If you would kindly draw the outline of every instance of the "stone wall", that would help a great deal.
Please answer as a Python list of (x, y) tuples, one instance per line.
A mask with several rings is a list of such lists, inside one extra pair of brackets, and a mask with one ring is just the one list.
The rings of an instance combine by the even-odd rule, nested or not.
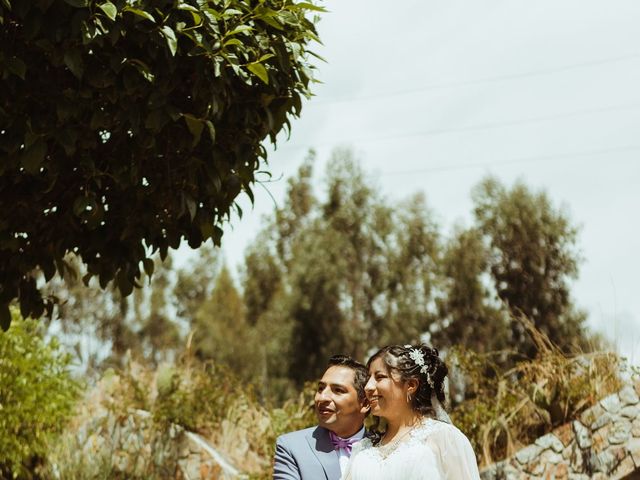
[(117, 417), (114, 413), (105, 410), (83, 425), (78, 431), (78, 444), (84, 446), (77, 454), (96, 461), (109, 464), (108, 469), (114, 474), (122, 475), (126, 478), (153, 478), (187, 480), (240, 479), (245, 477), (211, 445), (206, 440), (194, 433), (186, 431), (181, 427), (174, 425), (162, 430), (153, 425), (152, 417), (147, 411), (137, 410), (131, 411), (128, 416)]
[(623, 478), (640, 471), (640, 381), (633, 385), (628, 385), (619, 392), (603, 399), (598, 404), (582, 413), (578, 419), (562, 426), (550, 433), (539, 438), (532, 444), (520, 450), (508, 459), (483, 469), (481, 473), (482, 480), (514, 479), (594, 479), (598, 480)]

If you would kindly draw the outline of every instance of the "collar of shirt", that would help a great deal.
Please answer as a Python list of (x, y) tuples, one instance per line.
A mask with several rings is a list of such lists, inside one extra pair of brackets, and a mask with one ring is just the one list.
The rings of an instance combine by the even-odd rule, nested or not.
[[(346, 470), (350, 455), (350, 452), (343, 448), (335, 450), (338, 457), (340, 469), (341, 473), (344, 473)], [(363, 426), (357, 433), (347, 439), (348, 440), (353, 439), (359, 441), (364, 437), (365, 430)]]
[[(357, 433), (349, 437), (344, 439), (345, 440), (354, 440), (353, 444), (356, 441), (361, 441), (364, 436), (365, 431), (364, 426), (357, 432)], [(336, 449), (336, 451), (339, 457), (344, 457), (342, 456), (348, 457), (350, 456), (350, 452), (343, 448), (338, 448), (340, 449)]]

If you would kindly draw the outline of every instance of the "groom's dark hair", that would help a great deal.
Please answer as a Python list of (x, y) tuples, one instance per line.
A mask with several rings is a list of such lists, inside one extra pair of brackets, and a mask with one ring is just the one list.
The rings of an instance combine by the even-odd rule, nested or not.
[(369, 376), (368, 370), (366, 366), (347, 355), (340, 354), (330, 357), (327, 368), (334, 366), (341, 366), (349, 368), (354, 371), (354, 386), (357, 392), (359, 401), (363, 401), (366, 397), (364, 388), (368, 380)]

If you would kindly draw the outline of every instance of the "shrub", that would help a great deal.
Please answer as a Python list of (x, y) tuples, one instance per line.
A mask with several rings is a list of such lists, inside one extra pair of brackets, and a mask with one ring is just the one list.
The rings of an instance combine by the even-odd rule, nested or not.
[[(566, 355), (527, 320), (521, 320), (534, 342), (539, 353), (535, 359), (519, 361), (512, 368), (504, 368), (506, 352), (480, 354), (455, 348), (449, 356), (450, 362), (462, 371), (466, 382), (466, 399), (454, 408), (451, 415), (455, 424), (468, 435), (475, 450), (479, 455), (482, 464), (487, 465), (511, 455), (518, 449), (532, 442), (540, 436), (569, 421), (607, 395), (622, 388), (621, 374), (624, 368), (623, 360), (612, 352), (581, 353), (574, 355)], [(497, 355), (501, 356), (500, 362), (495, 361)]]
[(71, 378), (68, 368), (71, 360), (70, 355), (61, 351), (60, 346), (55, 338), (47, 342), (42, 337), (35, 320), (22, 320), (16, 312), (12, 312), (13, 320), (8, 331), (0, 333), (0, 477), (5, 478), (30, 478), (34, 469), (43, 459), (47, 449), (47, 443), (51, 436), (62, 430), (73, 409), (81, 385)]
[[(179, 425), (206, 438), (234, 464), (253, 479), (271, 479), (273, 453), (277, 436), (285, 432), (312, 426), (315, 422), (312, 406), (314, 389), (309, 385), (295, 398), (276, 408), (267, 405), (256, 397), (251, 386), (237, 379), (232, 372), (211, 362), (201, 362), (188, 352), (174, 363), (163, 364), (154, 370), (129, 358), (122, 370), (107, 370), (103, 377), (78, 410), (78, 416), (62, 440), (52, 447), (47, 474), (52, 478), (113, 478), (118, 472), (113, 466), (113, 452), (103, 449), (100, 456), (89, 455), (78, 442), (78, 432), (84, 431), (87, 436), (93, 434), (97, 424), (93, 420), (101, 416), (105, 408), (119, 418), (126, 418), (133, 410), (144, 409), (152, 414), (154, 431), (163, 432), (172, 424)], [(107, 445), (112, 439), (104, 438)]]

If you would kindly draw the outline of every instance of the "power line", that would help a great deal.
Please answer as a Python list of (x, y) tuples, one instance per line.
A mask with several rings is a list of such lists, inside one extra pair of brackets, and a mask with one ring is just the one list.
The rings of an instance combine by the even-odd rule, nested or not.
[(578, 69), (621, 62), (634, 59), (640, 58), (640, 54), (635, 53), (616, 57), (612, 57), (548, 68), (519, 73), (508, 74), (468, 80), (457, 81), (438, 83), (434, 83), (411, 89), (406, 89), (383, 93), (373, 94), (347, 98), (340, 98), (312, 101), (314, 105), (328, 105), (338, 103), (344, 103), (385, 98), (404, 95), (420, 93), (431, 90), (455, 88), (506, 81), (538, 76), (543, 76)]
[(449, 171), (470, 169), (477, 168), (485, 168), (539, 161), (563, 159), (571, 159), (590, 156), (595, 156), (613, 153), (619, 153), (635, 151), (640, 151), (640, 145), (628, 145), (587, 151), (558, 154), (541, 155), (513, 158), (501, 161), (485, 163), (471, 163), (467, 164), (443, 166), (397, 171), (387, 171), (381, 172), (381, 175), (391, 176), (392, 175), (404, 175), (426, 173), (437, 173)]
[(633, 103), (631, 104), (613, 105), (588, 109), (577, 110), (544, 116), (493, 122), (459, 127), (444, 128), (427, 130), (390, 135), (380, 135), (373, 137), (364, 137), (360, 139), (350, 140), (354, 142), (369, 141), (377, 141), (401, 138), (433, 136), (454, 133), (458, 133), (487, 130), (549, 121), (582, 116), (591, 114), (604, 113), (627, 110), (634, 110), (640, 108), (640, 103)]
[[(640, 108), (640, 103), (633, 103), (629, 104), (612, 105), (587, 109), (577, 110), (549, 115), (543, 116), (484, 123), (459, 127), (443, 128), (401, 133), (389, 135), (379, 135), (366, 137), (337, 139), (332, 141), (333, 144), (373, 142), (414, 137), (425, 137), (442, 135), (456, 133), (460, 133), (495, 129), (530, 124), (594, 114), (628, 110), (634, 110)], [(311, 148), (311, 145), (294, 145), (286, 144), (281, 147), (282, 149), (293, 148)]]

